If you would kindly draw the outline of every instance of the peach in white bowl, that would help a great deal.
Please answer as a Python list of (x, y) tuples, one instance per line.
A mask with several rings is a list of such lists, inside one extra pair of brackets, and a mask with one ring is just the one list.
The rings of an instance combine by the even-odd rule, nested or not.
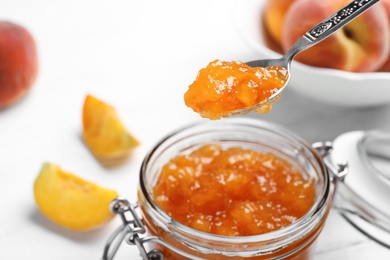
[[(291, 64), (291, 78), (288, 88), (297, 92), (306, 97), (333, 105), (352, 107), (366, 107), (390, 104), (390, 41), (390, 0), (381, 0), (360, 16), (352, 21), (349, 28), (340, 29), (339, 34), (329, 41), (333, 41), (335, 51), (323, 48), (322, 58), (327, 57), (322, 68), (318, 62), (311, 65), (305, 64), (305, 60), (298, 56)], [(300, 31), (307, 32), (306, 28), (295, 29), (293, 19), (303, 18), (308, 22), (310, 15), (320, 17), (326, 14), (325, 18), (350, 2), (350, 0), (265, 0), (261, 1), (255, 0), (247, 0), (245, 1), (237, 1), (235, 11), (235, 22), (240, 33), (248, 45), (260, 54), (252, 59), (267, 58), (279, 58), (282, 54), (292, 43), (292, 38), (287, 44), (286, 35), (291, 34), (290, 38), (299, 37)], [(277, 37), (272, 38), (269, 27), (265, 25), (267, 15), (271, 16), (276, 27), (287, 27), (279, 34), (279, 44)], [(268, 2), (285, 4), (278, 11), (271, 15), (265, 11)], [(308, 54), (320, 58), (321, 49)], [(339, 2), (339, 5), (335, 5), (326, 10), (326, 3)], [(363, 31), (362, 24), (366, 31), (359, 35), (354, 26)], [(279, 21), (283, 16), (290, 21)], [(329, 66), (333, 62), (335, 67)], [(291, 8), (296, 8), (292, 13)], [(304, 52), (298, 55), (304, 56)], [(306, 5), (310, 3), (310, 8)]]

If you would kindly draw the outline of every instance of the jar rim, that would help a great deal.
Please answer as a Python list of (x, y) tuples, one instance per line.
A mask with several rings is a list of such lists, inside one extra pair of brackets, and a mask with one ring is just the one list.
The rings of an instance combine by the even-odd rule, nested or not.
[[(218, 121), (202, 121), (188, 124), (173, 131), (161, 139), (157, 143), (148, 153), (145, 157), (142, 163), (140, 173), (140, 180), (139, 185), (145, 199), (153, 211), (168, 223), (175, 229), (181, 232), (186, 233), (191, 232), (191, 235), (210, 241), (236, 243), (244, 242), (249, 243), (253, 242), (270, 241), (283, 238), (290, 237), (299, 230), (305, 229), (317, 216), (322, 214), (331, 196), (331, 182), (328, 170), (324, 164), (321, 156), (318, 151), (297, 135), (291, 132), (279, 125), (258, 119), (244, 118), (231, 118)], [(226, 236), (209, 233), (197, 230), (179, 222), (172, 218), (163, 210), (156, 203), (145, 185), (145, 175), (147, 168), (149, 162), (159, 147), (172, 138), (185, 131), (198, 127), (210, 125), (221, 127), (238, 126), (259, 127), (276, 131), (287, 139), (295, 141), (313, 156), (320, 169), (324, 179), (323, 189), (317, 196), (318, 198), (306, 214), (293, 223), (278, 230), (256, 235), (246, 236)]]

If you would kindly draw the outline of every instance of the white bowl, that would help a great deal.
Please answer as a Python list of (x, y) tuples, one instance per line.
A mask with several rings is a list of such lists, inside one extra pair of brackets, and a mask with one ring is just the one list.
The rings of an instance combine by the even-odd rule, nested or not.
[[(329, 104), (350, 107), (362, 107), (377, 106), (386, 104), (390, 104), (390, 73), (386, 72), (358, 73), (354, 73), (331, 69), (321, 68), (305, 65), (294, 60), (291, 65), (290, 82), (287, 87), (297, 92), (306, 97)], [(266, 47), (261, 22), (261, 17), (266, 1), (264, 0), (238, 0), (234, 9), (234, 21), (239, 33), (248, 45), (259, 53), (259, 57), (253, 57), (253, 59), (268, 58), (278, 58), (282, 55)]]

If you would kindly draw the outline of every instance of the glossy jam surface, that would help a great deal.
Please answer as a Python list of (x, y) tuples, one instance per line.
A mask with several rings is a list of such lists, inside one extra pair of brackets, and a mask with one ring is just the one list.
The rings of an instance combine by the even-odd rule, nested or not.
[[(197, 77), (184, 95), (185, 104), (203, 117), (215, 120), (224, 117), (228, 117), (237, 113), (246, 113), (256, 108), (258, 104), (265, 101), (286, 84), (288, 78), (288, 74), (287, 70), (279, 66), (275, 66), (263, 68), (259, 67), (253, 68), (241, 62), (228, 62), (215, 60), (199, 71)], [(265, 105), (264, 107), (260, 107), (257, 111), (261, 113), (267, 113), (270, 109), (270, 105)]]
[(247, 236), (265, 233), (280, 229), (294, 222), (305, 214), (313, 205), (316, 193), (313, 180), (304, 178), (298, 169), (285, 160), (273, 154), (237, 147), (223, 148), (217, 144), (207, 144), (196, 149), (189, 154), (178, 155), (164, 165), (159, 179), (154, 189), (154, 198), (158, 205), (174, 219), (192, 228), (210, 233), (228, 236)]

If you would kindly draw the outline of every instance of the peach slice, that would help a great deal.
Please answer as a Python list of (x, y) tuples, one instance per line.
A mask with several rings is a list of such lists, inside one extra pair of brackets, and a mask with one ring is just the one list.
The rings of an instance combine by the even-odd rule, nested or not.
[[(381, 0), (381, 4), (382, 3), (387, 14), (389, 26), (390, 24), (390, 0)], [(387, 58), (387, 60), (382, 67), (378, 71), (386, 72), (390, 72), (390, 52)]]
[(75, 175), (64, 171), (57, 165), (50, 163), (45, 163), (34, 183), (34, 194), (36, 203), (40, 211), (49, 219), (61, 226), (72, 230), (85, 231), (95, 229), (99, 227), (110, 220), (113, 216), (109, 209), (110, 202), (118, 196), (117, 191), (102, 187), (82, 179)]
[(264, 10), (264, 14), (263, 18), (265, 27), (271, 38), (272, 38), (280, 49), (282, 45), (282, 35), (284, 23), (284, 19), (288, 10), (295, 0), (268, 0), (265, 6)]
[(139, 145), (139, 141), (128, 131), (119, 118), (115, 108), (91, 95), (87, 95), (84, 105), (82, 118), (83, 128), (83, 139), (90, 150), (99, 161), (105, 166), (114, 166), (123, 162), (127, 159), (134, 148)]

